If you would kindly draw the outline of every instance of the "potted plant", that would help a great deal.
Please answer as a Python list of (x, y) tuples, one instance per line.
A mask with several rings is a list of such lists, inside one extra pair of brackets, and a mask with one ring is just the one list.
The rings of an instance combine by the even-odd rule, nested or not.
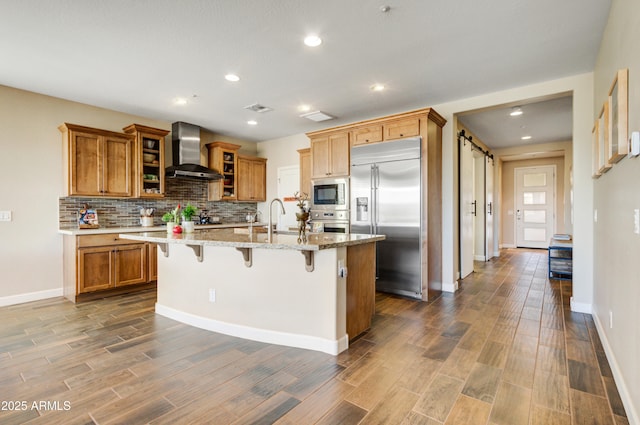
[(197, 212), (197, 208), (189, 203), (183, 208), (182, 213), (182, 224), (186, 232), (186, 233), (190, 233), (194, 232), (194, 225), (193, 218)]
[(162, 221), (167, 223), (167, 232), (173, 232), (175, 227), (178, 226), (178, 218), (180, 215), (180, 204), (178, 204), (176, 208), (170, 211), (165, 213), (162, 217)]

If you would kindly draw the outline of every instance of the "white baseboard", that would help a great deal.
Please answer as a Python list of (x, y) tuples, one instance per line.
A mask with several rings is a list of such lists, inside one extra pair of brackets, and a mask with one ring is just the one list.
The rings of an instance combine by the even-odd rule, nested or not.
[(445, 292), (449, 292), (453, 293), (457, 291), (459, 289), (459, 285), (457, 279), (455, 282), (451, 283), (447, 283), (443, 282), (442, 287), (442, 291)]
[(638, 413), (638, 409), (640, 406), (634, 406), (633, 401), (627, 388), (623, 373), (620, 369), (613, 351), (607, 339), (601, 322), (600, 322), (597, 314), (592, 314), (600, 340), (604, 349), (609, 364), (621, 399), (623, 403), (629, 424), (634, 425), (640, 425), (640, 416)]
[(195, 327), (236, 337), (262, 342), (307, 349), (324, 352), (329, 354), (336, 355), (348, 348), (348, 334), (336, 341), (306, 335), (302, 335), (250, 327), (242, 325), (238, 325), (202, 317), (187, 313), (156, 303), (155, 308), (155, 312), (161, 315)]
[(582, 313), (592, 314), (592, 304), (580, 303), (576, 302), (572, 296), (570, 300), (570, 305), (571, 311)]
[(499, 257), (500, 255), (500, 251), (494, 251), (493, 256), (495, 257)]
[(479, 261), (483, 262), (487, 261), (486, 258), (486, 256), (476, 255), (478, 256), (474, 256), (474, 261)]
[(518, 247), (514, 244), (500, 244), (500, 248), (502, 249), (503, 248), (507, 249), (508, 248), (514, 248)]
[(14, 295), (10, 296), (0, 297), (0, 306), (7, 306), (19, 304), (51, 298), (63, 296), (63, 288), (54, 289), (29, 293)]

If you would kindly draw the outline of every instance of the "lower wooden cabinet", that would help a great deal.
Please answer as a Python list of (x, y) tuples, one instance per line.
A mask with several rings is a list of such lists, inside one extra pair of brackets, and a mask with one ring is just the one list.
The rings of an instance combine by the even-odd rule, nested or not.
[(75, 302), (80, 300), (83, 296), (92, 295), (105, 296), (107, 290), (116, 293), (127, 292), (136, 288), (145, 289), (157, 279), (157, 265), (155, 256), (151, 259), (152, 251), (155, 255), (155, 244), (142, 243), (119, 239), (117, 234), (100, 234), (96, 235), (65, 235), (63, 252), (64, 262), (64, 296)]

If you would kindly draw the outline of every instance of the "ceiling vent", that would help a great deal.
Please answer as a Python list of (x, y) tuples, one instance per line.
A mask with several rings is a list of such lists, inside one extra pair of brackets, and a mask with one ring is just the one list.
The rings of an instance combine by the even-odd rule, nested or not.
[(255, 103), (244, 107), (244, 109), (250, 110), (255, 112), (262, 113), (272, 111), (273, 109), (263, 105), (257, 104), (259, 103)]
[(315, 112), (311, 112), (300, 115), (301, 118), (306, 118), (313, 121), (318, 122), (320, 122), (336, 118), (332, 116), (321, 111), (313, 111)]

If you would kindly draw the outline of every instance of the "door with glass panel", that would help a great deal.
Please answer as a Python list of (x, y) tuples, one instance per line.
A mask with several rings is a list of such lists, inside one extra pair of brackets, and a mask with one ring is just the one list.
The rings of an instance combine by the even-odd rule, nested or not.
[(555, 165), (520, 168), (515, 168), (515, 200), (516, 212), (515, 216), (516, 234), (516, 246), (531, 248), (548, 248), (549, 241), (554, 232), (555, 226)]

